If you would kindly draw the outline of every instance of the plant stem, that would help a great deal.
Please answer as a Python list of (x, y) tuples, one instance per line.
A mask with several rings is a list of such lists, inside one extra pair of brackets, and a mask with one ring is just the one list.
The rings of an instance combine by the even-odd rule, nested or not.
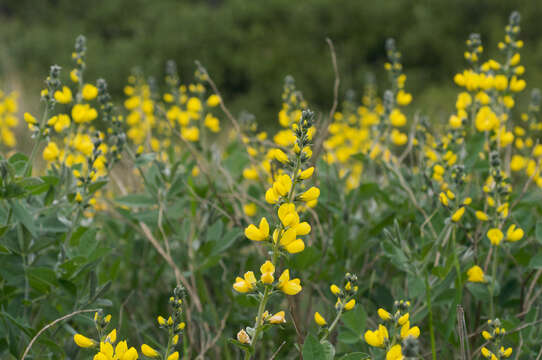
[(494, 252), (492, 264), (492, 280), (489, 288), (490, 296), (490, 319), (492, 319), (495, 317), (494, 302), (495, 283), (496, 281), (496, 274), (498, 259), (498, 246), (493, 246)]
[(35, 158), (40, 144), (41, 144), (41, 140), (43, 139), (43, 136), (41, 131), (47, 117), (48, 113), (48, 103), (47, 105), (46, 103), (44, 112), (41, 120), (39, 124), (39, 133), (36, 142), (35, 142), (33, 147), (29, 158), (27, 164), (26, 162), (25, 168), (23, 174), (25, 176), (29, 176), (32, 174), (28, 172), (31, 170), (31, 164), (33, 164)]
[[(342, 315), (344, 309), (344, 305), (341, 304), (341, 305), (335, 319), (334, 320), (328, 329), (328, 331), (320, 340), (320, 342), (324, 341), (327, 338), (334, 328), (338, 323), (339, 320)], [(346, 304), (346, 301), (345, 302)]]
[[(255, 352), (256, 347), (256, 343), (259, 335), (261, 331), (262, 322), (262, 318), (270, 293), (270, 288), (269, 286), (265, 286), (265, 288), (263, 296), (261, 301), (259, 305), (257, 316), (255, 324), (255, 332), (252, 341), (252, 347)], [(245, 357), (245, 359), (250, 359), (251, 355), (249, 352), (246, 352)]]
[(452, 245), (453, 259), (457, 275), (457, 285), (456, 300), (457, 304), (461, 304), (462, 296), (462, 283), (460, 265), (457, 254), (456, 237), (456, 231), (457, 227), (455, 225), (452, 231)]
[(431, 291), (427, 273), (426, 272), (425, 277), (426, 297), (429, 316), (429, 324), (430, 336), (431, 344), (432, 360), (436, 360), (436, 348), (434, 331), (433, 320), (433, 316), (431, 302)]

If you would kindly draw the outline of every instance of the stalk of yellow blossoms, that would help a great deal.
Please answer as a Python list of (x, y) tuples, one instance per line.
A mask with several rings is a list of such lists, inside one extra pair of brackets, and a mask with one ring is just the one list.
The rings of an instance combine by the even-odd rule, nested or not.
[(394, 302), (394, 312), (391, 313), (382, 308), (378, 309), (378, 315), (385, 324), (380, 324), (376, 330), (367, 330), (364, 335), (364, 339), (370, 347), (386, 349), (386, 360), (401, 360), (405, 357), (418, 357), (418, 338), (420, 334), (420, 329), (416, 326), (410, 327), (410, 315), (407, 311), (410, 306), (410, 301), (399, 300)]
[(304, 241), (299, 237), (309, 234), (311, 227), (307, 222), (301, 222), (296, 203), (306, 206), (316, 202), (320, 193), (318, 188), (312, 187), (302, 192), (296, 189), (300, 183), (312, 177), (315, 167), (307, 167), (311, 154), (310, 144), (313, 131), (312, 124), (314, 114), (309, 110), (304, 110), (298, 123), (293, 124), (292, 130), (296, 138), (293, 148), (294, 160), (280, 149), (275, 149), (275, 158), (281, 163), (287, 166), (289, 171), (282, 170), (278, 172), (271, 187), (266, 191), (265, 198), (267, 202), (278, 206), (275, 226), (271, 233), (268, 220), (263, 216), (258, 225), (250, 224), (245, 230), (246, 237), (252, 241), (263, 242), (271, 248), (272, 256), (260, 268), (261, 275), (259, 281), (251, 270), (246, 272), (243, 278), (237, 277), (233, 287), (239, 293), (257, 292), (260, 301), (254, 327), (239, 331), (236, 342), (245, 350), (245, 359), (250, 359), (256, 348), (256, 343), (262, 334), (264, 321), (274, 324), (284, 322), (284, 312), (280, 312), (270, 317), (265, 309), (270, 296), (278, 291), (288, 295), (294, 295), (300, 292), (302, 288), (299, 279), (291, 279), (289, 269), (285, 269), (276, 282), (274, 276), (280, 254), (293, 254), (303, 251), (305, 247)]
[(510, 347), (506, 348), (503, 346), (503, 342), (506, 331), (502, 326), (501, 328), (501, 323), (499, 319), (491, 320), (491, 318), (488, 322), (489, 331), (485, 330), (482, 332), (482, 336), (487, 343), (481, 349), (481, 353), (483, 357), (492, 360), (500, 360), (508, 358), (512, 355), (513, 349)]

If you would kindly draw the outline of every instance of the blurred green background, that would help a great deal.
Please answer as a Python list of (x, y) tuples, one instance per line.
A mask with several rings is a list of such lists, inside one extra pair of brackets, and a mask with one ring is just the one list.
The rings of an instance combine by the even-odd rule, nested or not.
[(332, 102), (333, 72), (325, 37), (329, 37), (335, 42), (341, 75), (341, 94), (351, 88), (361, 91), (368, 72), (375, 73), (379, 84), (387, 80), (383, 72), (385, 38), (395, 37), (399, 48), (403, 51), (405, 68), (408, 76), (407, 89), (414, 94), (414, 108), (422, 108), (437, 120), (447, 117), (453, 106), (455, 89), (452, 80), (453, 75), (464, 67), (463, 55), (466, 39), (471, 32), (480, 32), (487, 51), (497, 57), (496, 43), (502, 39), (510, 11), (519, 10), (522, 16), (522, 38), (526, 43), (521, 59), (527, 70), (525, 77), (530, 88), (542, 85), (542, 38), (540, 23), (542, 8), (540, 1), (479, 0), (419, 1), (406, 0), (362, 1), (358, 0), (312, 1), (273, 0), (257, 1), (231, 0), (184, 1), (170, 0), (101, 0), (85, 1), (63, 0), (1, 0), (0, 7), (0, 84), (5, 90), (15, 89), (20, 90), (22, 110), (31, 110), (37, 106), (39, 89), (50, 65), (56, 63), (71, 70), (70, 56), (76, 36), (83, 33), (88, 39), (88, 80), (105, 77), (118, 98), (133, 66), (140, 66), (144, 73), (163, 79), (165, 61), (172, 58), (178, 63), (182, 79), (191, 80), (196, 58), (200, 60), (209, 70), (234, 112), (246, 109), (265, 122), (275, 121), (284, 77), (291, 73), (311, 105), (324, 111)]

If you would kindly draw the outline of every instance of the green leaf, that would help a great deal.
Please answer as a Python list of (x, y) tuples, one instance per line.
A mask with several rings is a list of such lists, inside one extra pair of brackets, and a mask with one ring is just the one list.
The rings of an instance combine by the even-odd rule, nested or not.
[(302, 350), (302, 354), (304, 359), (318, 360), (329, 360), (329, 351), (328, 347), (321, 344), (317, 338), (313, 334), (309, 334), (305, 339)]
[(12, 207), (14, 217), (22, 223), (27, 230), (31, 233), (33, 237), (37, 237), (35, 223), (31, 215), (25, 207), (18, 202), (14, 201), (9, 203)]
[(351, 330), (356, 333), (361, 333), (365, 330), (367, 315), (363, 308), (360, 304), (357, 304), (354, 309), (346, 312), (342, 315), (342, 320), (345, 326)]
[(115, 200), (118, 204), (130, 207), (140, 207), (149, 206), (155, 204), (155, 200), (150, 196), (146, 194), (132, 194), (116, 198)]
[(538, 222), (536, 223), (535, 234), (535, 238), (538, 242), (542, 244), (542, 222)]
[(542, 269), (542, 253), (540, 253), (532, 257), (529, 263), (529, 268), (534, 269)]

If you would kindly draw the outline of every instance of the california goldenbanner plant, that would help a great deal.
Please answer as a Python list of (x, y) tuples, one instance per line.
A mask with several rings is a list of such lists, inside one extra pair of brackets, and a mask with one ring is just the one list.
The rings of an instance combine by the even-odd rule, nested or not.
[[(384, 44), (386, 81), (370, 76), (360, 96), (352, 90), (341, 96), (341, 76), (333, 43), (328, 39), (335, 78), (332, 107), (328, 110), (307, 100), (291, 76), (285, 77), (280, 108), (276, 110), (277, 131), (248, 112), (233, 115), (212, 76), (200, 62), (196, 62), (192, 78), (182, 78), (173, 60), (166, 62), (163, 81), (134, 68), (119, 100), (104, 79), (87, 79), (87, 43), (84, 36), (77, 36), (69, 70), (53, 64), (39, 96), (43, 113), (20, 111), (17, 92), (0, 93), (0, 357), (8, 359), (73, 359), (116, 360), (155, 359), (411, 359), (534, 359), (541, 355), (542, 205), (540, 90), (527, 90), (527, 71), (521, 62), (521, 52), (530, 50), (521, 40), (520, 15), (512, 12), (501, 43), (488, 52), (480, 34), (469, 35), (463, 56), (467, 66), (450, 79), (457, 92), (441, 118), (431, 118), (416, 106), (416, 94), (407, 86), (408, 63), (402, 59), (401, 44), (391, 39)], [(21, 139), (31, 140), (31, 149), (18, 148)]]

